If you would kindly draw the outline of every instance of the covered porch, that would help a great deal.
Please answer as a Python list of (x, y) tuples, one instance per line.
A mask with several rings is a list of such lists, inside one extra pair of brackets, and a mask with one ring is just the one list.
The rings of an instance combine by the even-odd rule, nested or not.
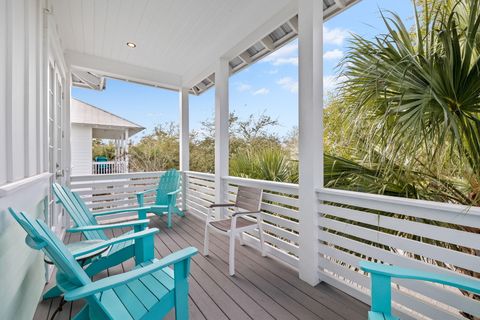
[[(128, 157), (129, 138), (145, 129), (141, 126), (137, 124), (97, 107), (76, 99), (72, 99), (70, 105), (70, 124), (71, 128), (70, 139), (72, 143), (71, 154), (71, 165), (72, 175), (98, 174), (127, 173), (129, 164)], [(114, 154), (110, 155), (111, 159), (108, 159), (107, 154), (102, 154), (94, 160), (92, 153), (92, 145), (94, 140), (98, 141), (102, 143), (104, 139), (113, 142)]]
[[(243, 318), (262, 318), (337, 319), (365, 319), (371, 300), (370, 294), (371, 284), (368, 275), (358, 268), (361, 261), (387, 261), (394, 265), (426, 271), (458, 275), (447, 266), (453, 264), (476, 270), (476, 257), (456, 250), (454, 246), (477, 246), (475, 233), (468, 234), (454, 228), (461, 225), (478, 225), (480, 214), (477, 208), (470, 208), (467, 215), (463, 206), (321, 188), (316, 189), (316, 258), (315, 273), (320, 281), (313, 286), (299, 277), (302, 265), (302, 232), (299, 185), (226, 176), (220, 178), (225, 187), (225, 201), (234, 201), (239, 186), (263, 188), (262, 213), (267, 258), (262, 258), (259, 251), (259, 237), (257, 231), (245, 234), (243, 247), (237, 243), (239, 276), (228, 277), (228, 237), (215, 234), (210, 243), (213, 254), (208, 257), (200, 256), (193, 258), (191, 304), (192, 315), (207, 319), (228, 318), (232, 319)], [(173, 229), (166, 228), (166, 219), (151, 215), (151, 226), (162, 230), (155, 240), (156, 254), (162, 255), (191, 245), (203, 250), (203, 233), (209, 206), (215, 202), (216, 187), (214, 174), (182, 171), (182, 193), (176, 204), (185, 210), (186, 217), (176, 217)], [(448, 287), (398, 279), (392, 288), (395, 312), (405, 319), (462, 319), (456, 314), (460, 309), (474, 315), (479, 311), (478, 302)], [(137, 206), (136, 192), (154, 188), (163, 172), (149, 172), (96, 176), (73, 176), (70, 187), (83, 197), (92, 213)], [(40, 320), (57, 307), (56, 302), (40, 303), (37, 311)], [(133, 264), (132, 259), (129, 264), (114, 268), (111, 272), (121, 272)], [(206, 299), (215, 304), (206, 311), (201, 311)], [(147, 205), (154, 202), (154, 195), (144, 199)], [(73, 303), (71, 311), (77, 310), (79, 304)], [(453, 247), (445, 248), (443, 242), (450, 243)], [(443, 261), (436, 265), (427, 261)], [(76, 237), (72, 236), (65, 241), (74, 241)], [(130, 214), (117, 219), (129, 219)], [(69, 317), (68, 307), (63, 315)]]

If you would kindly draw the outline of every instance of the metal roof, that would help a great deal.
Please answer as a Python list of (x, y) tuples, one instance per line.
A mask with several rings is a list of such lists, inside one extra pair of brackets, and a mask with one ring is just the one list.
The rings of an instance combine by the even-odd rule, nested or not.
[[(245, 51), (229, 61), (231, 74), (235, 73), (269, 54), (270, 54), (297, 37), (298, 33), (298, 16), (297, 14), (270, 33), (265, 37), (252, 45)], [(323, 0), (324, 17), (324, 21), (328, 20), (348, 7), (353, 5), (360, 0)], [(198, 95), (215, 85), (213, 73), (205, 79), (201, 81), (190, 89), (190, 93)]]
[(72, 85), (79, 87), (87, 88), (101, 91), (105, 89), (106, 85), (105, 78), (101, 76), (88, 71), (73, 69), (72, 72)]
[(139, 125), (107, 111), (92, 105), (76, 99), (72, 99), (71, 108), (71, 123), (81, 124), (82, 125), (105, 131), (116, 131), (125, 132), (125, 130), (129, 130), (129, 136), (131, 136), (145, 129), (145, 128)]

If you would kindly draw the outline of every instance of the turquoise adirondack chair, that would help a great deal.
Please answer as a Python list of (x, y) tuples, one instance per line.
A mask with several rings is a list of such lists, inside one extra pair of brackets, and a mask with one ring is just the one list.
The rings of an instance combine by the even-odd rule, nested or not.
[[(196, 248), (190, 247), (171, 254), (159, 260), (141, 264), (131, 271), (92, 282), (89, 276), (81, 267), (63, 243), (51, 231), (43, 221), (30, 219), (24, 212), (17, 213), (9, 207), (12, 215), (27, 233), (26, 244), (36, 250), (42, 250), (58, 268), (56, 279), (64, 295), (64, 300), (71, 301), (86, 299), (86, 304), (73, 319), (77, 320), (92, 319), (116, 319), (121, 320), (128, 319), (161, 319), (174, 307), (176, 320), (185, 320), (189, 319), (188, 304), (188, 281), (190, 260), (197, 252)], [(107, 242), (86, 248), (77, 254), (85, 254), (97, 250), (99, 246), (105, 246), (112, 245)], [(141, 231), (153, 235), (153, 229)], [(173, 271), (169, 266), (173, 266)]]
[(371, 300), (372, 298), (371, 310), (368, 315), (368, 320), (399, 320), (399, 318), (392, 315), (391, 308), (391, 278), (411, 279), (438, 283), (458, 288), (459, 289), (469, 291), (473, 293), (480, 294), (480, 281), (473, 279), (467, 279), (463, 277), (436, 273), (426, 272), (371, 262), (361, 261), (359, 265), (362, 270), (371, 273)]
[(150, 209), (147, 211), (160, 215), (167, 214), (167, 224), (168, 228), (171, 228), (172, 214), (175, 213), (182, 217), (185, 214), (176, 206), (177, 194), (181, 191), (180, 184), (180, 175), (178, 171), (174, 169), (169, 169), (160, 178), (159, 184), (157, 188), (144, 191), (136, 194), (139, 207), (144, 207), (145, 203), (145, 195), (151, 193), (156, 193), (155, 202), (147, 207)]
[[(66, 229), (68, 233), (81, 232), (87, 240), (99, 242), (110, 240), (103, 230), (131, 227), (134, 229), (122, 236), (131, 235), (131, 239), (112, 244), (110, 248), (98, 258), (88, 265), (85, 270), (88, 275), (92, 276), (106, 269), (119, 264), (133, 257), (138, 265), (153, 258), (154, 254), (153, 238), (149, 243), (141, 239), (135, 240), (134, 234), (145, 229), (148, 226), (149, 220), (145, 219), (112, 224), (105, 224), (99, 225), (95, 217), (101, 215), (114, 214), (124, 212), (139, 211), (139, 217), (146, 217), (146, 208), (123, 209), (96, 214), (92, 214), (88, 209), (79, 195), (56, 183), (53, 183), (52, 188), (59, 204), (60, 202), (75, 223), (75, 228)], [(58, 287), (54, 287), (44, 294), (44, 299), (55, 297), (61, 293)]]

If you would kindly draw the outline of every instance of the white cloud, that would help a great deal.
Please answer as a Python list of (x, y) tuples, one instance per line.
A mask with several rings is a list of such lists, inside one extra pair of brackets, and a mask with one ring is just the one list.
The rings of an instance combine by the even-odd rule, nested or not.
[(243, 92), (251, 90), (252, 86), (248, 84), (242, 83), (238, 83), (236, 88), (239, 92)]
[(265, 88), (261, 88), (257, 90), (252, 93), (252, 95), (265, 95), (269, 93), (270, 91), (269, 89)]
[(279, 58), (273, 61), (272, 60), (272, 65), (277, 66), (284, 65), (288, 64), (296, 66), (298, 65), (298, 57), (291, 57), (289, 58)]
[(336, 28), (330, 29), (326, 27), (324, 27), (323, 34), (324, 38), (324, 42), (325, 44), (342, 45), (344, 41), (349, 35), (349, 31), (345, 29), (340, 28)]
[(330, 75), (328, 76), (324, 76), (323, 81), (324, 94), (328, 93), (330, 91), (334, 91), (338, 89), (338, 85), (345, 80), (345, 77), (341, 77)]
[(275, 66), (286, 65), (290, 64), (291, 65), (298, 65), (298, 43), (292, 43), (286, 45), (275, 51), (266, 57), (261, 61), (268, 62)]
[(290, 77), (283, 77), (277, 81), (277, 84), (281, 86), (284, 89), (289, 91), (293, 93), (297, 93), (298, 91), (298, 81), (297, 81)]
[(323, 56), (324, 59), (329, 60), (337, 60), (342, 58), (343, 56), (343, 51), (342, 51), (338, 49), (333, 49), (335, 50), (326, 51)]

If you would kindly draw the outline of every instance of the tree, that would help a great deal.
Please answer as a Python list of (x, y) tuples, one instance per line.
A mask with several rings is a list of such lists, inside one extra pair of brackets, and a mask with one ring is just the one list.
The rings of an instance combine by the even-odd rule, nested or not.
[(113, 160), (115, 157), (116, 149), (114, 144), (110, 140), (107, 145), (101, 140), (103, 139), (93, 139), (92, 142), (92, 153), (93, 161), (96, 157), (101, 156), (103, 156), (108, 158), (109, 160)]
[(130, 161), (129, 163), (131, 171), (161, 171), (179, 167), (179, 153), (178, 130), (178, 126), (172, 123), (165, 123), (157, 126), (152, 134), (143, 137), (137, 144), (130, 147)]
[[(336, 160), (329, 173), (337, 176), (333, 182), (341, 184), (350, 183), (350, 187), (386, 194), (395, 193), (408, 197), (473, 205), (480, 205), (480, 67), (479, 50), (480, 0), (464, 0), (463, 1), (425, 2), (422, 11), (415, 10), (416, 27), (413, 32), (408, 30), (396, 14), (391, 13), (391, 17), (382, 16), (388, 32), (371, 40), (354, 35), (350, 45), (350, 49), (341, 65), (344, 80), (340, 94), (349, 111), (345, 113), (350, 135), (355, 136), (356, 160), (349, 162)], [(474, 250), (433, 241), (436, 245), (475, 255), (479, 254)], [(474, 233), (480, 233), (478, 229), (467, 226), (450, 226)], [(475, 272), (460, 268), (453, 269), (478, 278)], [(463, 314), (466, 318), (475, 319), (472, 315)], [(423, 223), (433, 223), (425, 219)]]
[[(409, 32), (399, 17), (392, 12), (391, 18), (383, 17), (388, 33), (368, 40), (354, 34), (350, 49), (342, 63), (344, 81), (341, 94), (346, 105), (350, 106), (346, 121), (351, 124), (352, 134), (364, 138), (359, 140), (360, 148), (369, 153), (367, 157), (381, 163), (384, 170), (392, 169), (398, 166), (412, 171), (434, 167), (429, 173), (441, 179), (446, 176), (461, 177), (475, 198), (462, 197), (457, 199), (460, 203), (477, 204), (480, 194), (476, 188), (480, 171), (480, 61), (475, 49), (479, 46), (479, 0), (456, 1), (453, 11), (447, 13), (441, 6), (425, 17), (425, 23), (420, 23), (420, 13), (416, 12), (417, 27), (413, 33)], [(463, 30), (460, 26), (465, 20), (469, 21)], [(356, 126), (361, 123), (369, 125)]]

